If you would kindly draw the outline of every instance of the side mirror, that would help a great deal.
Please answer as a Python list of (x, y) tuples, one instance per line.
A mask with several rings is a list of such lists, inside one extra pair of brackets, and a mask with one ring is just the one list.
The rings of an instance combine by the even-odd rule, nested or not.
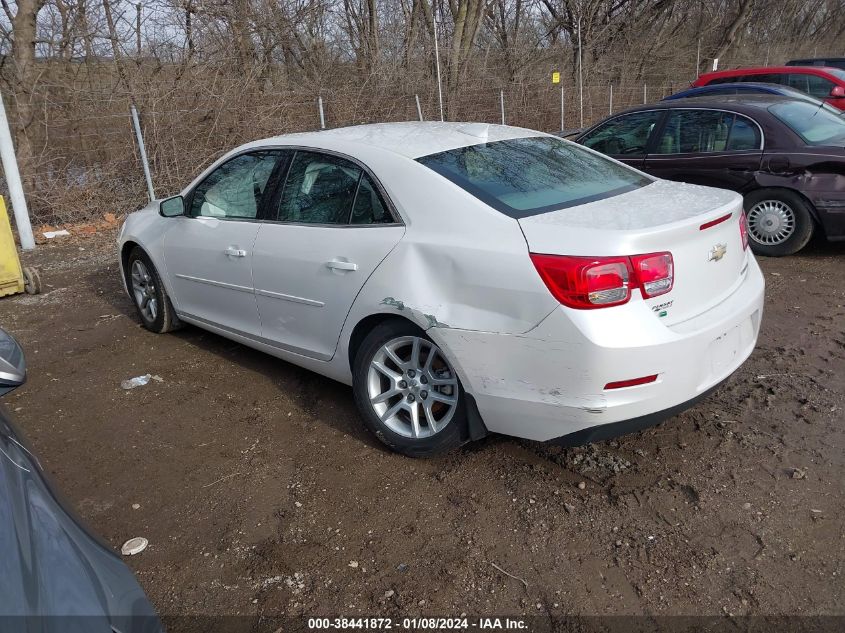
[(162, 200), (159, 205), (159, 212), (162, 217), (175, 217), (185, 215), (185, 207), (184, 200), (181, 195)]
[(829, 96), (832, 98), (841, 98), (845, 97), (845, 87), (837, 85), (832, 88)]
[(23, 384), (26, 379), (26, 371), (24, 354), (20, 346), (16, 340), (4, 330), (0, 327), (0, 396), (7, 394)]

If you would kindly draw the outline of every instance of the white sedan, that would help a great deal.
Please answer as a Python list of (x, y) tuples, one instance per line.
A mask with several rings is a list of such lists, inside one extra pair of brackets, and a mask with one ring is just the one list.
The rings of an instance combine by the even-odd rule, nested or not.
[(741, 196), (733, 192), (659, 180), (575, 144), (529, 129), (481, 124), (437, 123), (391, 123), (281, 136), (244, 145), (220, 158), (177, 196), (155, 202), (128, 217), (118, 237), (123, 279), (145, 327), (160, 334), (188, 322), (350, 385), (364, 423), (384, 444), (410, 456), (428, 456), (491, 432), (571, 444), (594, 441), (653, 424), (690, 406), (733, 373), (755, 347), (763, 309), (764, 279), (747, 243)]

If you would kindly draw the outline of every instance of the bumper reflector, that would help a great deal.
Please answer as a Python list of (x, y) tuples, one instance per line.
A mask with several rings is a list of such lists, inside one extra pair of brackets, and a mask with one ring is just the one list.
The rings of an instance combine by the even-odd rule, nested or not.
[(606, 384), (604, 388), (606, 390), (617, 389), (621, 388), (641, 385), (655, 382), (658, 376), (657, 374), (643, 377), (611, 382)]

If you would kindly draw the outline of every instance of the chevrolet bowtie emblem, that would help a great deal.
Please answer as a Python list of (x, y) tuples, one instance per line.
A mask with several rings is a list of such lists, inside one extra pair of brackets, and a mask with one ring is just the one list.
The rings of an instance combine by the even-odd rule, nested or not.
[(726, 253), (727, 249), (727, 244), (715, 244), (709, 252), (709, 257), (708, 261), (718, 261), (722, 259)]

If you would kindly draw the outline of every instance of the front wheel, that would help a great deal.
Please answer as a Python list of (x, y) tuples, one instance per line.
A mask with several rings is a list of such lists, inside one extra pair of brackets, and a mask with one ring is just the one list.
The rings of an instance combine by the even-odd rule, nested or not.
[(181, 325), (173, 309), (172, 305), (158, 273), (149, 256), (137, 246), (130, 254), (127, 260), (126, 270), (127, 284), (135, 306), (144, 327), (152, 332), (163, 333), (176, 329)]
[(440, 348), (420, 329), (409, 322), (392, 320), (379, 324), (364, 339), (355, 357), (353, 368), (353, 387), (356, 403), (366, 425), (379, 439), (393, 450), (412, 457), (426, 457), (448, 451), (461, 445), (462, 429), (466, 425), (465, 397), (457, 374)]
[(797, 193), (784, 189), (763, 189), (748, 194), (745, 198), (745, 205), (750, 246), (755, 253), (766, 256), (782, 256), (794, 254), (803, 248), (812, 237), (814, 228), (812, 216), (807, 202)]

